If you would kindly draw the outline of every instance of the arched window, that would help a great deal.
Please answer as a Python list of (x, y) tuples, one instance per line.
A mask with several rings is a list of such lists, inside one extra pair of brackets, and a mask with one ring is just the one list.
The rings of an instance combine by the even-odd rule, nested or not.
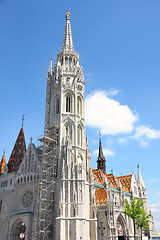
[(25, 174), (27, 171), (27, 157), (26, 155), (25, 162)]
[(59, 114), (59, 100), (58, 95), (55, 100), (55, 113), (58, 114)]
[(78, 136), (77, 142), (79, 146), (82, 146), (82, 129), (81, 125), (78, 125), (77, 132), (77, 138)]
[(21, 170), (21, 174), (25, 173), (24, 172), (24, 165), (22, 165)]
[(66, 138), (68, 136), (72, 142), (72, 126), (70, 122), (68, 122), (65, 124)]
[(31, 164), (31, 151), (29, 151), (29, 155), (28, 166), (28, 172), (30, 172)]
[(68, 94), (66, 96), (66, 112), (71, 112), (71, 107), (72, 101), (71, 100), (71, 96), (72, 95)]
[(77, 113), (78, 115), (82, 115), (82, 102), (80, 97), (78, 95), (77, 100)]

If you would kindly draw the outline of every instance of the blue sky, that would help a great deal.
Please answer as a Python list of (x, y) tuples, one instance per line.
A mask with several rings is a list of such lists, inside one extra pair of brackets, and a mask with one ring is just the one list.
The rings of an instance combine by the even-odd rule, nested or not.
[[(150, 204), (156, 223), (157, 231), (160, 231), (160, 135), (160, 113), (159, 109), (160, 93), (160, 0), (125, 0), (79, 1), (27, 0), (0, 0), (0, 77), (1, 83), (0, 106), (1, 111), (0, 126), (0, 150), (1, 156), (5, 148), (7, 160), (8, 159), (21, 126), (21, 117), (25, 114), (24, 128), (26, 140), (28, 146), (31, 136), (36, 146), (38, 137), (43, 131), (45, 106), (46, 78), (51, 56), (55, 64), (57, 50), (61, 50), (65, 21), (65, 15), (67, 8), (71, 13), (71, 21), (74, 45), (75, 49), (80, 52), (80, 57), (84, 72), (86, 83), (85, 87), (86, 107), (86, 129), (92, 153), (92, 166), (96, 169), (96, 151), (98, 147), (98, 130), (102, 129), (102, 144), (106, 154), (107, 172), (113, 171), (116, 176), (123, 174), (137, 173), (137, 164), (139, 164), (144, 181), (146, 185)], [(95, 113), (93, 122), (88, 113)], [(93, 109), (94, 102), (99, 103), (100, 109), (96, 103)]]

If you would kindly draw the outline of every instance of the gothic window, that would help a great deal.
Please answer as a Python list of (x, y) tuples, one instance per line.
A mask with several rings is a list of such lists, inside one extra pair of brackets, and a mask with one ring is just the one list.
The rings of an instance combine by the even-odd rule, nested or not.
[(29, 155), (28, 166), (28, 172), (30, 172), (31, 162), (31, 151), (29, 151)]
[(31, 169), (32, 173), (34, 170), (34, 154), (32, 154), (32, 158)]
[(27, 157), (26, 155), (25, 162), (25, 174), (27, 171)]
[(1, 214), (2, 206), (2, 200), (0, 200), (0, 212)]
[(24, 193), (24, 194), (22, 198), (22, 203), (25, 208), (30, 207), (32, 203), (33, 199), (33, 195), (32, 191), (28, 190)]
[(78, 125), (77, 132), (77, 138), (78, 136), (77, 142), (79, 146), (82, 146), (82, 129), (81, 125)]
[(77, 100), (77, 113), (78, 115), (82, 115), (82, 102), (80, 97), (78, 95)]
[(72, 127), (71, 123), (67, 122), (65, 125), (66, 136), (67, 138), (67, 135), (72, 142)]
[(24, 165), (22, 165), (21, 172), (22, 175), (24, 172)]
[(56, 114), (59, 114), (59, 99), (60, 98), (56, 97), (55, 102), (55, 110)]
[(71, 100), (71, 96), (72, 95), (68, 94), (66, 96), (66, 112), (71, 112), (71, 104), (72, 104)]

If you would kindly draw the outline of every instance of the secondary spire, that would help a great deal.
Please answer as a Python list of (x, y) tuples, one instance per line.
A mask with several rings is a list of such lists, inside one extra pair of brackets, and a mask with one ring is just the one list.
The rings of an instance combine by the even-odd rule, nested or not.
[(74, 49), (73, 46), (72, 33), (70, 21), (71, 15), (68, 9), (65, 16), (66, 20), (65, 29), (63, 42), (62, 49), (62, 50), (66, 49), (67, 50), (72, 50)]
[(100, 169), (105, 175), (106, 173), (106, 161), (104, 156), (103, 153), (101, 141), (101, 133), (99, 130), (99, 151), (97, 161), (97, 169)]

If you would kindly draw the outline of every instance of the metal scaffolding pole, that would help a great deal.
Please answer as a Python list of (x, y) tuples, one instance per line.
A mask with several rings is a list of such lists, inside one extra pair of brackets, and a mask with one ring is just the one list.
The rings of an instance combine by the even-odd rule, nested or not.
[(54, 194), (54, 187), (55, 183), (54, 180), (57, 176), (57, 172), (58, 146), (58, 127), (54, 127), (49, 129), (47, 136), (43, 136), (45, 137), (38, 139), (41, 143), (41, 145), (37, 148), (42, 149), (42, 154), (40, 154), (41, 162), (40, 160), (39, 166), (39, 170), (38, 175), (39, 173), (38, 185), (37, 200), (36, 204), (35, 221), (35, 227), (34, 238), (32, 239), (39, 240), (49, 240), (53, 239), (53, 216)]

